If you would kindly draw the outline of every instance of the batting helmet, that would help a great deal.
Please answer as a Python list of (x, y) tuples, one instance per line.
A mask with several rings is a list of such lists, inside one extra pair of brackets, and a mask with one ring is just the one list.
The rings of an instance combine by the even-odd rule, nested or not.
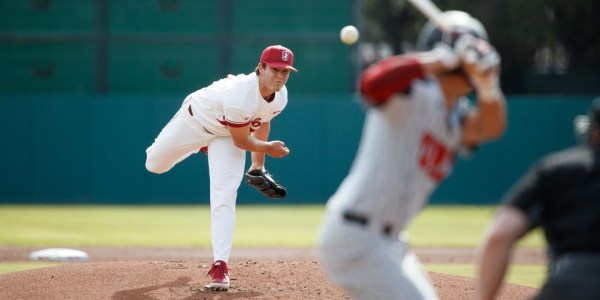
[(588, 143), (590, 131), (592, 127), (596, 127), (600, 128), (600, 97), (597, 97), (591, 104), (588, 110), (587, 115), (580, 115), (576, 116), (573, 123), (576, 140), (578, 141), (578, 143), (584, 144)]
[[(450, 10), (452, 11), (443, 12), (442, 17), (446, 24), (450, 25), (450, 26), (454, 32), (468, 33), (476, 37), (489, 41), (487, 32), (481, 23), (467, 13), (462, 11)], [(442, 31), (432, 22), (428, 21), (421, 30), (419, 34), (416, 47), (420, 51), (425, 51), (433, 49), (437, 43), (441, 42), (445, 37)]]

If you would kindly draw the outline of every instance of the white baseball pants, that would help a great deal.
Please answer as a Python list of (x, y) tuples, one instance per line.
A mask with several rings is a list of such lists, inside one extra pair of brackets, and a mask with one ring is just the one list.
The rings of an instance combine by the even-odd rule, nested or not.
[(408, 299), (412, 300), (423, 299), (438, 299), (436, 292), (416, 255), (408, 250), (408, 244), (396, 237), (389, 237), (378, 231), (368, 230), (365, 226), (344, 220), (341, 212), (328, 210), (321, 225), (318, 240), (319, 252), (326, 272), (331, 280), (345, 289), (353, 299)]
[(232, 245), (235, 223), (235, 211), (237, 192), (244, 174), (245, 164), (245, 150), (235, 147), (230, 136), (216, 137), (202, 130), (202, 125), (187, 112), (189, 103), (185, 100), (183, 105), (171, 120), (162, 130), (151, 146), (147, 148), (146, 168), (151, 172), (160, 174), (168, 171), (178, 163), (194, 153), (198, 153), (201, 147), (208, 146), (208, 158), (210, 185), (211, 233), (214, 260), (221, 260), (228, 262)]

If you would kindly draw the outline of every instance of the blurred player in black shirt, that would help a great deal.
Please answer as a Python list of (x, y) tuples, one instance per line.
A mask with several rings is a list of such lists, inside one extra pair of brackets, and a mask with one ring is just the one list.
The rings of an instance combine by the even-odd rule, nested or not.
[(479, 258), (478, 300), (493, 299), (501, 286), (515, 243), (527, 233), (539, 226), (543, 229), (548, 246), (549, 262), (548, 277), (536, 299), (600, 299), (600, 96), (592, 104), (586, 117), (579, 116), (575, 120), (575, 130), (582, 144), (545, 156), (532, 166), (507, 194), (493, 221), (489, 225)]

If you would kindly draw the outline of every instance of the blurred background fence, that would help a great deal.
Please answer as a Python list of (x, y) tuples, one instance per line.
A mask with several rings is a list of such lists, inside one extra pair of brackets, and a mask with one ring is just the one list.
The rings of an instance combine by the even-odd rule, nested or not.
[(200, 88), (225, 75), (251, 72), (256, 65), (262, 49), (271, 44), (284, 44), (295, 52), (297, 59), (295, 63), (304, 76), (297, 76), (290, 83), (294, 90), (322, 93), (350, 91), (354, 74), (349, 58), (351, 49), (338, 42), (338, 31), (341, 26), (359, 21), (360, 5), (359, 1), (341, 1), (299, 0), (289, 1), (197, 0), (20, 0), (0, 2), (0, 53), (3, 67), (0, 71), (0, 90), (11, 93), (78, 93), (82, 94), (133, 93), (180, 93)]
[[(202, 154), (193, 156), (164, 175), (151, 174), (144, 169), (145, 150), (176, 111), (187, 94), (229, 74), (248, 73), (254, 69), (263, 48), (271, 44), (282, 44), (294, 50), (298, 72), (292, 74), (288, 83), (290, 102), (285, 112), (273, 121), (272, 137), (286, 141), (292, 151), (290, 156), (280, 160), (268, 159), (267, 166), (289, 189), (290, 195), (286, 203), (323, 203), (335, 190), (350, 166), (360, 137), (364, 112), (356, 92), (356, 77), (380, 42), (364, 27), (361, 44), (348, 47), (339, 42), (339, 29), (349, 23), (363, 29), (367, 8), (382, 1), (343, 1), (297, 0), (280, 1), (238, 0), (23, 0), (0, 2), (0, 132), (3, 141), (0, 150), (0, 203), (208, 203), (208, 176), (206, 159)], [(503, 139), (482, 147), (472, 159), (460, 160), (454, 173), (433, 196), (433, 203), (496, 203), (503, 192), (538, 155), (574, 144), (571, 123), (574, 116), (583, 113), (599, 89), (598, 72), (587, 72), (585, 81), (577, 81), (567, 73), (550, 76), (531, 88), (536, 94), (524, 92), (521, 87), (508, 94), (509, 128)], [(259, 194), (242, 184), (238, 203), (260, 203), (265, 201)]]

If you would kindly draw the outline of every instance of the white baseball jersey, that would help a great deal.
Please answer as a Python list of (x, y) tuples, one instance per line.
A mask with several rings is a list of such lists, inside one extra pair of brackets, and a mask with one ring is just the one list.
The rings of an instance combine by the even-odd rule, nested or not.
[(260, 93), (258, 82), (258, 78), (255, 72), (247, 75), (243, 74), (228, 77), (215, 82), (209, 86), (195, 92), (188, 96), (194, 114), (194, 118), (200, 122), (206, 131), (218, 136), (229, 136), (228, 126), (238, 127), (250, 125), (251, 131), (255, 130), (263, 123), (269, 122), (284, 109), (288, 101), (287, 94), (287, 90), (285, 86), (279, 91), (275, 93), (275, 97), (272, 101), (268, 102), (264, 100)]
[[(155, 173), (164, 173), (189, 156), (208, 146), (208, 162), (209, 166), (213, 256), (215, 260), (228, 261), (233, 239), (237, 190), (243, 178), (245, 163), (245, 150), (236, 147), (227, 126), (250, 126), (250, 130), (256, 130), (264, 123), (269, 122), (285, 108), (288, 100), (285, 86), (277, 92), (271, 101), (267, 101), (260, 95), (258, 78), (255, 72), (247, 75), (232, 76), (215, 82), (209, 86), (190, 94), (183, 102), (179, 110), (147, 150), (146, 168)], [(189, 113), (190, 106), (193, 114)]]
[(357, 155), (350, 172), (328, 204), (329, 208), (340, 211), (351, 211), (370, 218), (370, 221), (393, 225), (394, 231), (403, 230), (413, 217), (423, 208), (432, 192), (444, 178), (449, 175), (455, 163), (455, 155), (462, 144), (460, 120), (468, 108), (468, 99), (461, 99), (449, 114), (437, 82), (431, 78), (422, 80), (418, 79), (413, 81), (410, 95), (398, 94), (384, 106), (372, 109), (367, 112), (361, 143)]
[(425, 205), (434, 188), (449, 174), (455, 162), (455, 154), (462, 144), (460, 120), (469, 107), (458, 104), (449, 112), (438, 84), (433, 78), (411, 80), (410, 93), (394, 95), (385, 105), (370, 109), (367, 113), (360, 146), (349, 174), (328, 202), (327, 210), (319, 232), (318, 242), (320, 254), (325, 268), (331, 280), (340, 285), (356, 299), (439, 299), (427, 274), (416, 256), (410, 251), (406, 239), (399, 235), (411, 220)]

